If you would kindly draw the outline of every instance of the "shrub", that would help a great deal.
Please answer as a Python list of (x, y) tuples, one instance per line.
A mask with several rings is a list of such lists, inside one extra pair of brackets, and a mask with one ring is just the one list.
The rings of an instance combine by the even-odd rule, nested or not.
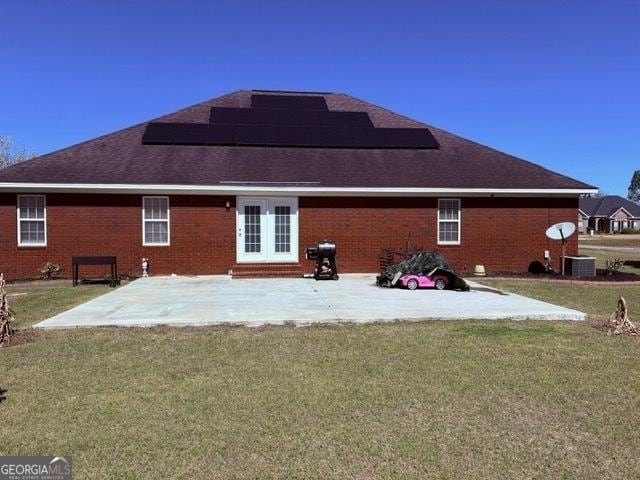
[(47, 280), (56, 279), (64, 272), (64, 268), (57, 264), (50, 262), (48, 262), (42, 266), (40, 270), (40, 275), (42, 279)]
[(605, 262), (605, 275), (614, 275), (620, 271), (624, 264), (624, 260), (620, 258), (615, 258), (611, 259), (607, 259)]
[(621, 230), (621, 234), (639, 234), (640, 232), (640, 230), (639, 229), (629, 228), (624, 228)]

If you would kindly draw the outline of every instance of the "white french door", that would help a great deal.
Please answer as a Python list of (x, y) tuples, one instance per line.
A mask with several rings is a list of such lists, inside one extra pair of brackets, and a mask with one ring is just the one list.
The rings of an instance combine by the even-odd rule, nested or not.
[(298, 262), (298, 199), (294, 197), (237, 197), (237, 262)]

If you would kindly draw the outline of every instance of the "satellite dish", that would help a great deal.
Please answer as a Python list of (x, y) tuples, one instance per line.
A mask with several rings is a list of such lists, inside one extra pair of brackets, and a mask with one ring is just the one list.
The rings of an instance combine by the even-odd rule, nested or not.
[(551, 239), (556, 240), (564, 240), (569, 237), (575, 232), (576, 228), (574, 223), (570, 222), (562, 222), (553, 225), (546, 230), (546, 236)]
[(561, 272), (564, 277), (565, 271), (565, 265), (564, 257), (565, 259), (566, 239), (569, 237), (575, 232), (576, 228), (574, 223), (570, 222), (562, 222), (553, 225), (546, 230), (546, 236), (551, 239), (556, 240), (562, 240)]

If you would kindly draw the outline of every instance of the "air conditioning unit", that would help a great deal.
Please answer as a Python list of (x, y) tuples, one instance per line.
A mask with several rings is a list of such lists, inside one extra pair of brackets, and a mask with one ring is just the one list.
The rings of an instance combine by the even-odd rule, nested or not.
[(578, 255), (574, 256), (565, 256), (565, 274), (574, 277), (592, 277), (596, 276), (595, 258), (582, 255)]

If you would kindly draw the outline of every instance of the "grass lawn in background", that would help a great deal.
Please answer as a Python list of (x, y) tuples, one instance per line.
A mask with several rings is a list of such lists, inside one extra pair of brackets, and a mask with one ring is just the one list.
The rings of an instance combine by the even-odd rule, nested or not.
[(596, 235), (592, 237), (585, 235), (580, 235), (579, 242), (582, 245), (611, 246), (632, 247), (640, 248), (640, 234), (611, 234), (609, 235)]
[(605, 261), (608, 259), (621, 258), (625, 260), (625, 264), (622, 268), (622, 272), (634, 273), (640, 275), (640, 253), (621, 251), (615, 251), (581, 248), (579, 254), (591, 256), (596, 258), (596, 268), (605, 268)]

